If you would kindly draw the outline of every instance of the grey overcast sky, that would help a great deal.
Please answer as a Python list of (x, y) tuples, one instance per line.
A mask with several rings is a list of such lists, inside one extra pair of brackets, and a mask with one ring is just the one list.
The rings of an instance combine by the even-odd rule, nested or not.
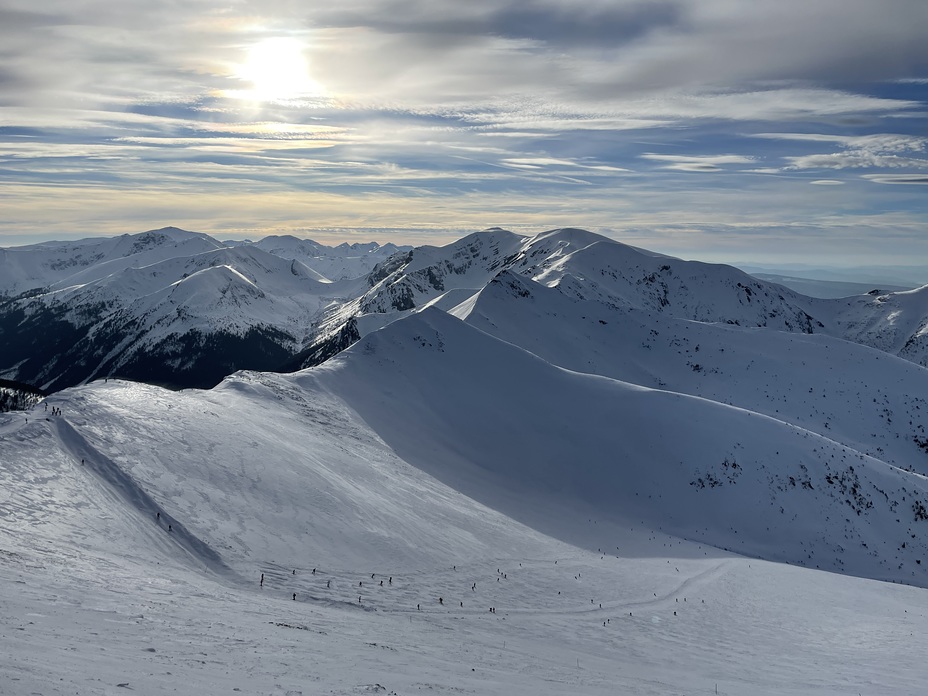
[(928, 4), (925, 0), (347, 0), (337, 2), (173, 0), (0, 0), (0, 246), (149, 229), (171, 224), (229, 239), (289, 233), (329, 242), (368, 240), (441, 244), (477, 229), (500, 225), (521, 233), (577, 225), (653, 250), (703, 260), (807, 261), (838, 264), (925, 263), (928, 257)]

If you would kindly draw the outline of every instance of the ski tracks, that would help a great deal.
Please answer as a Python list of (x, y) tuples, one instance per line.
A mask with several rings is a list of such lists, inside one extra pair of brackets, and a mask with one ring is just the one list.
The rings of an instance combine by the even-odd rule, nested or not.
[(507, 609), (506, 613), (516, 615), (571, 615), (613, 613), (617, 611), (632, 611), (636, 609), (653, 609), (666, 608), (675, 603), (676, 599), (683, 596), (696, 594), (695, 590), (712, 582), (726, 574), (732, 561), (724, 560), (685, 578), (672, 589), (642, 600), (616, 601), (603, 602), (601, 606), (585, 608), (574, 608), (559, 610), (538, 611), (534, 610)]

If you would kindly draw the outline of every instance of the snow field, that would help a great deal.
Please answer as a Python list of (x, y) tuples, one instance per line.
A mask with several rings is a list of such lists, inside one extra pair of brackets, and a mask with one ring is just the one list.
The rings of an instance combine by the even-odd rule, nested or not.
[[(121, 694), (126, 687), (141, 693), (263, 694), (468, 693), (511, 694), (691, 694), (696, 693), (761, 694), (921, 693), (925, 672), (921, 655), (928, 617), (919, 589), (737, 558), (723, 560), (625, 559), (609, 563), (587, 551), (554, 562), (501, 559), (507, 576), (494, 598), (498, 613), (446, 605), (460, 579), (496, 575), (491, 565), (436, 569), (394, 579), (394, 590), (372, 593), (376, 609), (363, 611), (347, 602), (291, 598), (292, 576), (267, 574), (265, 585), (231, 586), (191, 570), (124, 562), (109, 565), (88, 554), (61, 555), (51, 548), (45, 555), (4, 551), (0, 565), (3, 588), (0, 679), (10, 694)], [(586, 595), (617, 599), (614, 605), (591, 608)], [(413, 597), (432, 599), (421, 611), (405, 606)], [(520, 597), (521, 609), (508, 611), (506, 595)], [(348, 585), (362, 572), (337, 574)], [(556, 587), (568, 598), (557, 608)], [(481, 599), (490, 600), (480, 582)]]
[[(319, 389), (299, 389), (291, 378), (243, 373), (210, 392), (173, 392), (115, 381), (71, 390), (49, 398), (64, 415), (47, 421), (42, 403), (29, 415), (7, 414), (0, 429), (4, 501), (0, 531), (0, 585), (3, 589), (0, 678), (12, 694), (122, 694), (127, 687), (142, 693), (265, 694), (311, 693), (666, 694), (715, 693), (777, 694), (920, 693), (927, 674), (921, 656), (928, 623), (923, 590), (744, 558), (665, 534), (621, 515), (591, 516), (597, 508), (572, 499), (500, 489), (488, 497), (511, 516), (470, 499), (402, 459), (335, 393), (335, 366), (319, 372)], [(150, 503), (184, 526), (187, 540), (152, 519)], [(544, 518), (560, 540), (517, 521)], [(107, 462), (132, 480), (106, 478)], [(222, 556), (214, 565), (194, 540)], [(420, 444), (437, 456), (439, 448), (424, 436)], [(409, 356), (434, 378), (422, 356)], [(462, 421), (465, 432), (474, 437), (474, 421)]]

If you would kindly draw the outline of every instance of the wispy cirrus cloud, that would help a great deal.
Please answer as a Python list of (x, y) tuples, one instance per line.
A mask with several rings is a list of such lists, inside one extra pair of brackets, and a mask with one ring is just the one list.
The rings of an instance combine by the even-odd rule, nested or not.
[(862, 177), (876, 183), (886, 184), (909, 185), (928, 185), (928, 175), (887, 174), (869, 174)]
[(739, 155), (676, 155), (645, 153), (639, 156), (643, 159), (664, 163), (661, 168), (693, 172), (715, 172), (724, 171), (721, 165), (742, 164), (751, 164), (754, 160), (750, 157)]

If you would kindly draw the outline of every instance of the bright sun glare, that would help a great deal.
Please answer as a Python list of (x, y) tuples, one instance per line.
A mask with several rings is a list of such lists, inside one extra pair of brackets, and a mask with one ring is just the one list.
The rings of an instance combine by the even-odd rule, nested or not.
[(319, 93), (319, 86), (309, 76), (303, 43), (293, 38), (270, 38), (253, 45), (248, 51), (247, 57), (239, 73), (240, 77), (251, 82), (254, 89), (248, 94), (253, 98), (260, 101), (267, 101), (292, 99), (307, 93)]

